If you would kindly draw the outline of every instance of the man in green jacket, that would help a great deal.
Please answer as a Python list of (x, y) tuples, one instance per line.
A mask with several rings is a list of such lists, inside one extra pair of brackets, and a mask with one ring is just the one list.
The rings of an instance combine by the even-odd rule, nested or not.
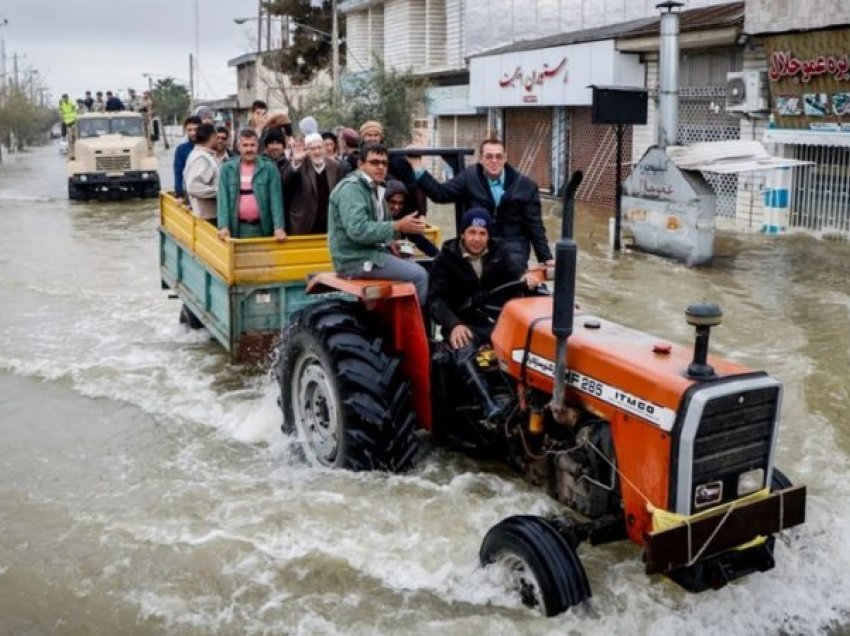
[(328, 239), (330, 252), (336, 272), (344, 277), (409, 281), (414, 284), (419, 302), (424, 306), (427, 296), (428, 274), (419, 264), (398, 257), (394, 253), (393, 237), (395, 232), (410, 234), (424, 234), (425, 221), (414, 212), (393, 222), (387, 210), (383, 195), (383, 185), (387, 175), (388, 153), (384, 146), (373, 143), (361, 145), (358, 169), (347, 176), (335, 187), (329, 198), (328, 223)]
[(76, 123), (78, 110), (76, 103), (69, 99), (68, 94), (63, 94), (59, 103), (59, 109), (62, 121), (61, 126), (61, 133), (63, 140), (67, 135), (68, 128), (72, 126)]
[(258, 154), (259, 139), (254, 129), (243, 129), (239, 135), (239, 145), (240, 155), (227, 161), (221, 166), (218, 185), (217, 216), (218, 236), (223, 240), (230, 238), (250, 238), (272, 236), (279, 241), (285, 241), (282, 188), (279, 172), (274, 162)]

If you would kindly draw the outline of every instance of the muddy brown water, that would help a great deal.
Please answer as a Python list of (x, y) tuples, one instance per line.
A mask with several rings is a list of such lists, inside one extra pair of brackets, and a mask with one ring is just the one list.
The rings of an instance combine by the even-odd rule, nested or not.
[[(156, 213), (152, 202), (70, 204), (66, 198), (62, 157), (50, 146), (22, 155), (5, 155), (0, 170), (0, 479), (0, 634), (424, 634), (705, 633), (750, 634), (846, 632), (850, 617), (850, 486), (848, 482), (850, 386), (850, 246), (796, 235), (777, 238), (719, 233), (713, 266), (693, 270), (647, 254), (608, 252), (605, 216), (579, 210), (576, 233), (580, 249), (578, 299), (583, 308), (673, 341), (690, 342), (693, 336), (682, 315), (687, 303), (705, 298), (722, 306), (725, 323), (712, 334), (712, 351), (768, 372), (784, 381), (785, 397), (777, 463), (796, 481), (809, 485), (808, 522), (778, 543), (776, 568), (713, 592), (689, 596), (661, 578), (643, 576), (638, 550), (626, 544), (580, 549), (594, 593), (591, 605), (553, 619), (538, 618), (504, 595), (476, 565), (479, 543), (490, 526), (508, 514), (549, 512), (555, 505), (513, 476), (439, 449), (428, 448), (412, 474), (401, 476), (351, 474), (310, 469), (297, 462), (280, 432), (275, 388), (269, 375), (234, 367), (204, 333), (190, 333), (177, 324), (178, 304), (158, 288)], [(558, 218), (549, 216), (550, 237), (554, 239)], [(447, 225), (448, 213), (433, 215)], [(171, 159), (163, 154), (164, 176)]]

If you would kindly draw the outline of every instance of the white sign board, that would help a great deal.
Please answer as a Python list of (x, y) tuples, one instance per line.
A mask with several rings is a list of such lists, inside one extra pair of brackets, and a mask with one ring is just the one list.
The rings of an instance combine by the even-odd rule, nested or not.
[(472, 58), (470, 68), (470, 105), (477, 107), (533, 106), (589, 106), (592, 102), (591, 84), (643, 87), (645, 77), (644, 68), (637, 55), (619, 53), (615, 48), (614, 39)]

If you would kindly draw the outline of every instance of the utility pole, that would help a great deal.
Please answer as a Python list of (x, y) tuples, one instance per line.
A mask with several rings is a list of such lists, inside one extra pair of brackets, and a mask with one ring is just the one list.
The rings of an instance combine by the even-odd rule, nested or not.
[(193, 54), (189, 53), (189, 64), (190, 78), (189, 76), (190, 84), (190, 112), (194, 110), (195, 98), (194, 66), (194, 59)]
[(13, 66), (14, 86), (16, 90), (19, 88), (19, 81), (18, 60), (26, 57), (24, 54), (15, 53), (11, 56), (13, 60)]
[(0, 86), (0, 106), (4, 103), (5, 94), (7, 82), (6, 63), (5, 39), (3, 35), (2, 27), (8, 25), (8, 19), (4, 18), (0, 18), (0, 61), (2, 61), (2, 66), (0, 66)]
[[(258, 0), (258, 16), (257, 21), (258, 25), (257, 30), (257, 49), (258, 59), (262, 49), (262, 23), (263, 9), (262, 0)], [(259, 58), (256, 63), (259, 64)]]
[(337, 9), (337, 0), (332, 0), (332, 76), (334, 101), (338, 103), (340, 88), (340, 70), (339, 47), (339, 29)]

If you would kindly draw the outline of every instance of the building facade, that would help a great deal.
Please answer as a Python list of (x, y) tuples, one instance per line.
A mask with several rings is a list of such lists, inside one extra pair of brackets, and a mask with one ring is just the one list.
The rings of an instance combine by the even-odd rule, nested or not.
[[(648, 124), (627, 130), (625, 140), (626, 172), (656, 140), (659, 28), (657, 0), (391, 0), (349, 0), (340, 5), (348, 21), (348, 71), (366, 70), (377, 53), (391, 66), (427, 75), (432, 79), (425, 136), (434, 145), (475, 147), (492, 132), (505, 138), (510, 161), (532, 176), (544, 191), (557, 192), (571, 170), (582, 169), (586, 175), (578, 199), (610, 209), (614, 207), (615, 137), (611, 128), (591, 123), (588, 84), (624, 83), (649, 89)], [(850, 81), (831, 73), (809, 82), (790, 76), (769, 80), (770, 65), (777, 52), (802, 60), (841, 60), (850, 55), (846, 38), (850, 17), (850, 3), (839, 0), (813, 0), (803, 3), (768, 0), (687, 0), (681, 12), (679, 118), (678, 141), (684, 144), (735, 139), (766, 141), (774, 153), (813, 161), (816, 167), (792, 169), (794, 185), (789, 186), (790, 225), (828, 234), (850, 223), (846, 188), (850, 143), (835, 134), (850, 126), (843, 104), (850, 98)], [(705, 175), (718, 194), (718, 215), (722, 224), (755, 231), (767, 228), (765, 201), (774, 206), (777, 174), (755, 173), (736, 175)], [(792, 103), (804, 104), (807, 95), (831, 112), (829, 116), (779, 115), (778, 105), (787, 113)], [(750, 97), (736, 104), (729, 87), (737, 94), (740, 82), (749, 87)], [(820, 211), (832, 208), (831, 218)]]

